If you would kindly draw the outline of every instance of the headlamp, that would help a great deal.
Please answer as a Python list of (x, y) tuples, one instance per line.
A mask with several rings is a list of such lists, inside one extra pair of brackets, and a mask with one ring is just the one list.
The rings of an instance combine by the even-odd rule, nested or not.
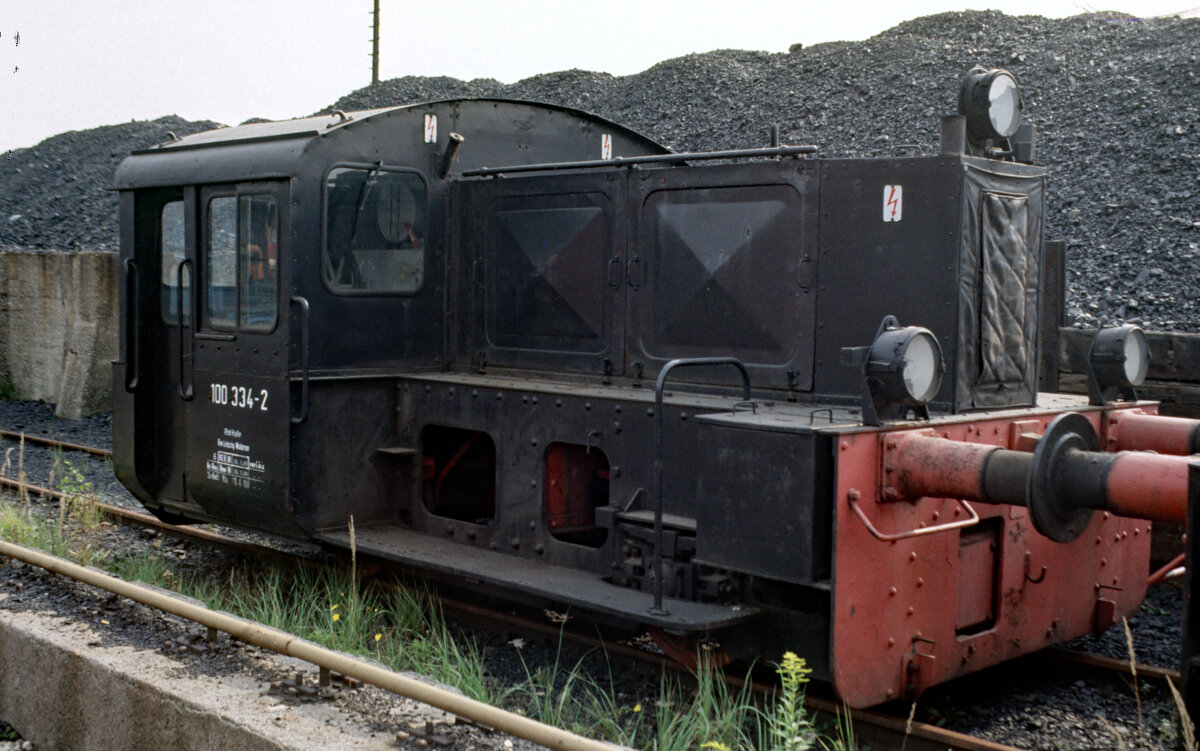
[(919, 417), (928, 418), (927, 404), (934, 399), (940, 389), (944, 370), (941, 347), (936, 337), (926, 328), (915, 326), (902, 327), (893, 315), (884, 318), (870, 347), (843, 349), (844, 362), (861, 364), (865, 382), (863, 398), (864, 423), (877, 425), (884, 419), (905, 419), (913, 412)]
[(1149, 365), (1149, 351), (1147, 339), (1143, 330), (1134, 324), (1100, 329), (1094, 337), (1089, 355), (1089, 393), (1091, 404), (1100, 405), (1116, 399), (1136, 400), (1136, 394), (1133, 388), (1145, 381)]
[(1000, 69), (987, 70), (978, 66), (968, 71), (961, 84), (959, 99), (959, 111), (966, 119), (968, 135), (975, 142), (1008, 139), (1016, 132), (1021, 120), (1022, 102), (1019, 90), (1014, 76), (1006, 70)]

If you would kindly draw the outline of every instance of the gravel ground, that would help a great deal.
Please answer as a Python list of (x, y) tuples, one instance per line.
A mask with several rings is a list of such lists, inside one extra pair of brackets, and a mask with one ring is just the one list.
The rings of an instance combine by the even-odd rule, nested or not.
[[(1112, 14), (1086, 14), (1063, 20), (974, 11), (930, 16), (910, 21), (862, 42), (834, 42), (782, 53), (724, 50), (666, 60), (639, 74), (621, 77), (576, 70), (548, 73), (507, 85), (490, 78), (465, 81), (444, 77), (401, 77), (353, 92), (326, 108), (350, 110), (453, 97), (500, 96), (549, 102), (596, 112), (642, 132), (677, 150), (705, 150), (765, 144), (770, 123), (778, 123), (784, 143), (816, 143), (827, 156), (888, 155), (899, 144), (916, 144), (927, 152), (936, 150), (938, 117), (955, 110), (958, 78), (973, 64), (1010, 69), (1023, 86), (1026, 118), (1039, 128), (1039, 162), (1051, 168), (1047, 237), (1069, 240), (1068, 320), (1083, 327), (1124, 320), (1163, 330), (1200, 331), (1200, 185), (1197, 180), (1200, 152), (1200, 19), (1140, 19)], [(55, 249), (116, 247), (116, 198), (106, 192), (114, 165), (131, 149), (166, 140), (168, 130), (180, 135), (215, 126), (169, 118), (60, 135), (0, 160), (0, 245)]]
[[(917, 719), (1022, 748), (1076, 751), (1118, 747), (1117, 734), (1129, 749), (1173, 749), (1175, 712), (1165, 689), (1146, 683), (1141, 688), (1144, 732), (1138, 733), (1137, 701), (1133, 689), (1121, 679), (1109, 676), (1083, 677), (1035, 654), (932, 689), (918, 702)], [(246, 670), (270, 663), (267, 657), (248, 647), (229, 647), (215, 652), (230, 656), (229, 664), (220, 668), (215, 656), (197, 657), (178, 639), (195, 632), (195, 628), (75, 587), (63, 588), (29, 567), (0, 564), (0, 583), (22, 581), (22, 595), (43, 608), (61, 600), (63, 612), (78, 612), (84, 617), (137, 617), (128, 627), (114, 630), (143, 641), (147, 648), (162, 648), (165, 642), (196, 670)], [(559, 658), (557, 644), (543, 639), (516, 643), (505, 634), (471, 632), (484, 650), (490, 675), (502, 685), (519, 685), (529, 672), (557, 661), (569, 669), (581, 660), (585, 670), (600, 686), (613, 686), (618, 707), (651, 706), (657, 691), (657, 678), (607, 663), (601, 656), (570, 648)], [(1177, 586), (1168, 582), (1152, 589), (1140, 612), (1130, 620), (1138, 662), (1172, 668), (1178, 666), (1181, 595)], [(0, 429), (19, 430), (94, 445), (105, 445), (108, 423), (103, 414), (82, 420), (55, 419), (47, 406), (36, 402), (0, 401)], [(164, 540), (153, 534), (114, 528), (104, 534), (113, 536), (115, 549), (129, 550), (168, 545), (178, 558), (198, 568), (221, 571), (232, 564), (226, 556), (185, 543)], [(389, 696), (364, 689), (336, 696), (379, 732), (393, 732), (404, 723), (395, 717)], [(1067, 647), (1126, 659), (1128, 655), (1123, 628), (1117, 625), (1100, 635), (1074, 641)], [(88, 460), (80, 468), (98, 488), (110, 490), (106, 501), (138, 506), (113, 479), (107, 462)], [(46, 475), (54, 459), (53, 452), (26, 446), (26, 472), (33, 482)], [(3, 440), (0, 452), (13, 447), (13, 441)], [(263, 681), (279, 683), (279, 671)], [(147, 623), (142, 635), (135, 624)], [(908, 707), (896, 707), (897, 713), (906, 714)]]

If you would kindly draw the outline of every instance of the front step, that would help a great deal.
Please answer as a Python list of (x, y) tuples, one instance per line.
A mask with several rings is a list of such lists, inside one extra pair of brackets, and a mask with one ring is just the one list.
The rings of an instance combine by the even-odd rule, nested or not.
[[(356, 551), (439, 574), (465, 578), (508, 590), (538, 597), (597, 613), (668, 630), (703, 631), (720, 629), (753, 619), (761, 613), (759, 609), (743, 605), (718, 605), (665, 598), (662, 604), (666, 614), (651, 614), (653, 594), (608, 584), (593, 573), (491, 551), (432, 537), (398, 525), (387, 524), (354, 530)], [(339, 529), (316, 533), (316, 539), (344, 548), (350, 548), (349, 533)]]

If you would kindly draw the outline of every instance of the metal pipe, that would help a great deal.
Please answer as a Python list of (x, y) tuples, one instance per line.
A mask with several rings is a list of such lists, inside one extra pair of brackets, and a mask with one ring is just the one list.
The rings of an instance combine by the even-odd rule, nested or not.
[(582, 737), (427, 684), (353, 657), (321, 647), (291, 634), (227, 614), (216, 612), (165, 593), (119, 579), (38, 551), (0, 540), (0, 555), (8, 556), (198, 623), (209, 628), (225, 632), (240, 640), (332, 670), (440, 709), (473, 722), (519, 737), (552, 749), (588, 751), (610, 751), (623, 747)]
[(971, 500), (985, 500), (985, 470), (990, 454), (1002, 450), (995, 446), (953, 441), (937, 437), (913, 433), (888, 439), (891, 450), (887, 463), (894, 475), (894, 487), (900, 497), (908, 498), (933, 497), (947, 497)]
[(453, 165), (457, 159), (462, 144), (465, 139), (462, 135), (451, 131), (448, 135), (447, 145), (439, 165), (438, 172), (438, 176), (442, 179), (446, 179), (450, 174)]
[[(1032, 506), (1038, 530), (1064, 542), (1078, 531), (1066, 522), (1069, 515), (1090, 510), (1107, 510), (1121, 516), (1185, 523), (1188, 499), (1188, 457), (1127, 450), (1116, 452), (1085, 450), (1085, 446), (1099, 447), (1093, 426), (1081, 416), (1069, 412), (1047, 430), (1034, 454), (913, 433), (887, 438), (887, 470), (891, 482), (881, 489), (880, 498), (887, 500), (945, 497), (996, 504)], [(1039, 519), (1062, 521), (1064, 526), (1058, 537), (1038, 524)], [(1087, 524), (1085, 515), (1077, 523)]]
[(1087, 461), (1101, 471), (1107, 469), (1102, 506), (1094, 506), (1123, 516), (1186, 524), (1188, 493), (1188, 458), (1142, 452), (1122, 452), (1115, 454), (1103, 454), (1099, 457), (1070, 457), (1075, 461)]
[(1149, 414), (1124, 410), (1109, 413), (1107, 422), (1106, 433), (1109, 451), (1128, 450), (1154, 451), (1163, 454), (1185, 456), (1200, 453), (1200, 420)]
[(1148, 579), (1147, 586), (1152, 586), (1170, 577), (1171, 573), (1177, 569), (1185, 565), (1187, 555), (1186, 552), (1180, 554), (1152, 574)]
[(494, 168), (485, 167), (462, 172), (462, 177), (476, 177), (536, 171), (546, 171), (628, 166), (642, 164), (662, 163), (666, 164), (690, 161), (762, 157), (763, 158), (793, 156), (817, 153), (818, 147), (814, 145), (778, 146), (777, 147), (689, 153), (673, 153), (632, 157), (616, 157), (608, 159), (517, 165)]

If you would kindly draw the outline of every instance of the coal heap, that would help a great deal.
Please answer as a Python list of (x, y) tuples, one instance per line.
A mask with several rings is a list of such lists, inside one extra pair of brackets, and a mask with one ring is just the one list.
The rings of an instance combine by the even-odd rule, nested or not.
[(116, 250), (118, 246), (118, 201), (116, 193), (109, 190), (116, 167), (132, 151), (172, 140), (172, 133), (181, 136), (223, 126), (213, 121), (187, 121), (174, 115), (151, 121), (140, 121), (64, 133), (50, 138), (31, 148), (14, 150), (0, 156), (0, 249), (28, 248), (54, 250)]
[[(324, 110), (352, 110), (454, 97), (495, 96), (542, 101), (595, 112), (641, 132), (676, 150), (710, 150), (766, 144), (769, 124), (778, 123), (783, 143), (816, 143), (825, 157), (888, 155), (910, 144), (927, 153), (936, 153), (938, 117), (955, 112), (958, 79), (972, 65), (1007, 68), (1017, 77), (1025, 96), (1025, 118), (1038, 127), (1038, 163), (1051, 167), (1047, 239), (1068, 239), (1068, 322), (1087, 327), (1124, 319), (1156, 329), (1200, 331), (1200, 66), (1200, 19), (1140, 19), (1115, 14), (1092, 14), (1057, 20), (986, 12), (945, 13), (909, 21), (866, 41), (828, 43), (781, 53), (724, 50), (667, 60), (639, 74), (621, 77), (575, 70), (540, 75), (508, 85), (489, 79), (406, 77), (354, 91)], [(116, 129), (157, 126), (158, 121), (62, 135), (0, 163), (0, 243), (52, 247), (115, 247), (115, 203), (102, 192), (123, 152), (155, 140), (149, 130), (124, 134)], [(161, 129), (190, 132), (181, 120)], [(118, 145), (124, 135), (144, 142)]]

